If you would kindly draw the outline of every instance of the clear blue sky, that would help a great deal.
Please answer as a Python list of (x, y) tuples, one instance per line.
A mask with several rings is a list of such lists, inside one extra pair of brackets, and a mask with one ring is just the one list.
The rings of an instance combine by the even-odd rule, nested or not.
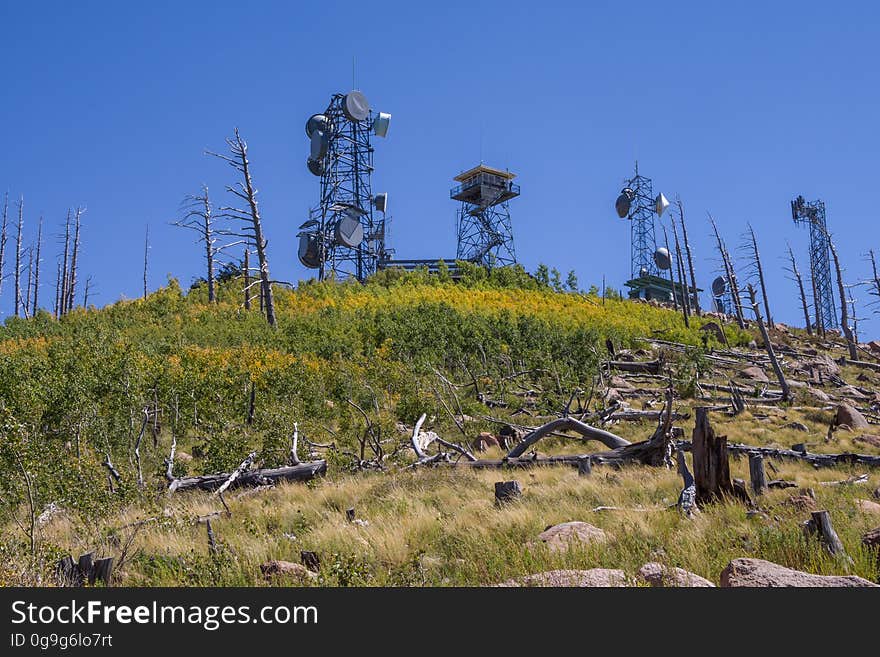
[[(807, 271), (807, 230), (793, 226), (788, 202), (796, 195), (824, 199), (849, 283), (868, 277), (867, 248), (880, 249), (876, 205), (869, 200), (876, 187), (880, 77), (876, 48), (880, 11), (875, 3), (442, 2), (270, 2), (28, 3), (0, 1), (0, 128), (4, 150), (0, 165), (0, 190), (25, 197), (26, 242), (33, 238), (40, 213), (47, 223), (42, 296), (47, 303), (54, 296), (55, 259), (67, 207), (85, 205), (81, 278), (93, 276), (96, 304), (141, 294), (144, 226), (151, 229), (150, 288), (159, 287), (170, 273), (186, 285), (202, 271), (201, 253), (186, 232), (170, 226), (182, 198), (208, 183), (218, 202), (234, 171), (202, 152), (221, 149), (236, 125), (248, 141), (266, 229), (273, 278), (295, 281), (312, 275), (296, 260), (296, 230), (318, 197), (318, 181), (306, 169), (305, 119), (324, 108), (333, 92), (350, 90), (355, 56), (357, 84), (375, 108), (394, 115), (387, 140), (376, 139), (374, 190), (390, 194), (391, 243), (400, 258), (450, 257), (455, 254), (455, 203), (447, 197), (454, 175), (480, 161), (517, 172), (523, 195), (510, 203), (518, 258), (531, 271), (542, 261), (563, 271), (576, 270), (583, 288), (602, 279), (619, 288), (629, 274), (629, 229), (615, 214), (613, 203), (636, 158), (657, 189), (684, 199), (701, 282), (707, 288), (717, 269), (705, 211), (712, 211), (730, 248), (738, 244), (749, 220), (758, 233), (776, 319), (802, 325), (794, 287), (782, 271), (785, 240), (790, 240)], [(861, 338), (880, 338), (880, 316), (860, 324)], [(9, 281), (0, 298), (4, 315), (13, 308)], [(867, 292), (858, 290), (862, 317), (870, 316)]]

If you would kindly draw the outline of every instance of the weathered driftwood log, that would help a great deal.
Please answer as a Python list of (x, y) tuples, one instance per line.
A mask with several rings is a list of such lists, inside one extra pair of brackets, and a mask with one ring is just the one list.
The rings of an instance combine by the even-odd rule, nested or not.
[(609, 368), (627, 372), (644, 373), (656, 375), (660, 374), (662, 363), (659, 359), (652, 361), (606, 361)]
[[(766, 457), (780, 459), (786, 459), (806, 461), (818, 467), (831, 467), (843, 465), (861, 464), (869, 467), (880, 467), (880, 456), (850, 453), (832, 454), (817, 454), (799, 450), (759, 447), (736, 443), (732, 443), (727, 445), (729, 453), (740, 454), (759, 453)], [(676, 444), (676, 448), (688, 451), (692, 450), (692, 443), (688, 441), (681, 441)]]
[[(298, 465), (254, 470), (239, 475), (231, 484), (232, 488), (264, 485), (280, 481), (305, 481), (327, 473), (327, 464), (325, 460), (314, 461), (302, 463)], [(169, 487), (169, 491), (180, 491), (196, 488), (208, 491), (214, 491), (221, 487), (230, 477), (230, 473), (222, 473), (178, 478)]]
[(697, 504), (701, 505), (721, 500), (726, 496), (734, 496), (734, 490), (730, 475), (726, 436), (717, 436), (708, 419), (708, 410), (704, 407), (696, 407), (696, 421), (692, 437), (692, 452)]
[(533, 430), (528, 434), (508, 453), (507, 458), (511, 459), (520, 457), (530, 447), (543, 437), (554, 431), (574, 431), (586, 438), (600, 441), (608, 447), (613, 449), (630, 445), (628, 441), (612, 433), (591, 426), (570, 417), (553, 420)]
[[(606, 421), (614, 421), (616, 420), (625, 421), (650, 420), (657, 421), (665, 417), (665, 411), (657, 410), (643, 410), (627, 409), (614, 412), (605, 418)], [(678, 420), (689, 419), (690, 414), (672, 411), (672, 420)]]

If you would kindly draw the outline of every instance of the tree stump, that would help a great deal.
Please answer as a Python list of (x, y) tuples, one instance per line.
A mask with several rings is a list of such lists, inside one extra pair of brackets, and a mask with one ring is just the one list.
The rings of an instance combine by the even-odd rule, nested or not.
[(495, 482), (495, 503), (498, 505), (504, 504), (521, 498), (522, 494), (522, 489), (521, 484), (517, 481)]
[(586, 476), (590, 476), (592, 471), (591, 464), (591, 460), (588, 456), (582, 458), (578, 460), (578, 475), (582, 477)]
[(345, 514), (346, 512), (346, 517), (349, 522), (353, 522), (355, 520), (356, 514), (355, 508), (351, 507), (353, 508), (346, 509)]
[(852, 559), (847, 554), (843, 545), (832, 524), (829, 512), (825, 510), (811, 512), (811, 519), (804, 522), (803, 526), (805, 532), (808, 536), (813, 535), (817, 535), (820, 541), (827, 551), (833, 556), (840, 558), (848, 563), (852, 563)]
[(725, 496), (734, 496), (734, 490), (730, 475), (726, 436), (716, 436), (708, 418), (709, 409), (705, 407), (697, 407), (692, 440), (692, 456), (696, 489), (696, 501), (698, 506), (720, 500)]
[(749, 465), (751, 484), (752, 489), (756, 495), (761, 495), (767, 490), (767, 484), (763, 460), (763, 455), (752, 453), (749, 456)]

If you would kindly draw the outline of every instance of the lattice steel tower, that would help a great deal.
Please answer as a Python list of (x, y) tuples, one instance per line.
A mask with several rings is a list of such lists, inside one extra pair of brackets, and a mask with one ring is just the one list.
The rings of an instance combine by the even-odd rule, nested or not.
[(810, 233), (810, 264), (816, 326), (817, 330), (838, 328), (839, 326), (835, 309), (829, 251), (825, 205), (821, 200), (806, 202), (803, 196), (798, 196), (791, 204), (792, 216), (795, 223), (800, 225), (808, 224)]
[(649, 275), (660, 276), (654, 260), (654, 254), (656, 250), (656, 241), (654, 215), (656, 202), (654, 197), (652, 180), (639, 174), (637, 161), (634, 176), (624, 181), (624, 189), (621, 195), (629, 197), (629, 208), (625, 215), (630, 221), (631, 231), (631, 278), (635, 279)]
[(515, 264), (516, 260), (508, 201), (520, 194), (520, 187), (512, 182), (515, 174), (480, 164), (480, 165), (455, 177), (459, 185), (451, 189), (450, 197), (461, 202), (457, 216), (457, 259), (479, 263), (488, 267), (504, 266)]
[(364, 95), (357, 90), (345, 94), (334, 94), (323, 114), (313, 115), (306, 124), (306, 132), (310, 139), (311, 153), (307, 163), (310, 171), (320, 178), (320, 202), (310, 213), (309, 221), (301, 225), (299, 259), (305, 266), (318, 269), (320, 280), (332, 274), (336, 278), (354, 277), (361, 282), (376, 270), (378, 261), (387, 258), (385, 241), (387, 194), (372, 195), (373, 150), (371, 139), (372, 134), (383, 137), (387, 134), (390, 114), (372, 112)]

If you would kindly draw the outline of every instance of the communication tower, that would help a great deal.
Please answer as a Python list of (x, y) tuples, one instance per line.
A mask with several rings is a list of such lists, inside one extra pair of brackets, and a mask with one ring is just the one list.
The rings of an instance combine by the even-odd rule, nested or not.
[(300, 226), (299, 259), (307, 267), (317, 269), (320, 280), (331, 275), (337, 278), (353, 277), (362, 282), (377, 269), (378, 262), (388, 257), (385, 243), (388, 194), (372, 195), (373, 150), (371, 135), (386, 137), (392, 115), (385, 113), (373, 113), (364, 94), (356, 90), (345, 94), (335, 93), (323, 113), (311, 116), (306, 123), (306, 133), (310, 142), (310, 155), (306, 163), (310, 172), (320, 178), (320, 202), (310, 213), (309, 220)]
[(839, 328), (834, 302), (827, 230), (825, 204), (820, 200), (806, 202), (803, 196), (798, 196), (791, 204), (792, 216), (795, 223), (799, 225), (808, 224), (810, 233), (810, 265), (813, 288), (814, 308), (817, 330)]

